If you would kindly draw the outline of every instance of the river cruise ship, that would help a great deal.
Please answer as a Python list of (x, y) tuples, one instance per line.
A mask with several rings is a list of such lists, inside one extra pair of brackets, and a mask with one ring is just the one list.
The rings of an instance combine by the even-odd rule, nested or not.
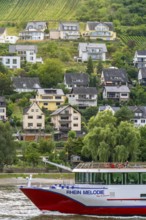
[(76, 166), (73, 170), (67, 169), (74, 173), (75, 179), (74, 184), (55, 184), (48, 186), (37, 187), (30, 184), (30, 180), (27, 186), (21, 186), (20, 189), (40, 210), (45, 211), (57, 211), (63, 213), (87, 215), (114, 216), (146, 216), (146, 165), (131, 164), (101, 163), (87, 162), (89, 163), (81, 163)]

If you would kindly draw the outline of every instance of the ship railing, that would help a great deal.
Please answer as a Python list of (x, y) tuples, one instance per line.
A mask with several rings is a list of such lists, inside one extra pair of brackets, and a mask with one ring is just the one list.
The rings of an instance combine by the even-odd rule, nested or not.
[(115, 162), (111, 163), (107, 162), (108, 163), (104, 162), (106, 163), (94, 162), (87, 162), (83, 163), (77, 164), (79, 165), (75, 168), (82, 169), (89, 169), (93, 168), (94, 170), (94, 168), (99, 169), (106, 168), (104, 169), (109, 168), (120, 168), (118, 169), (125, 168), (146, 168), (146, 162), (142, 162), (136, 163), (137, 162), (132, 162), (128, 163), (130, 162), (121, 163)]

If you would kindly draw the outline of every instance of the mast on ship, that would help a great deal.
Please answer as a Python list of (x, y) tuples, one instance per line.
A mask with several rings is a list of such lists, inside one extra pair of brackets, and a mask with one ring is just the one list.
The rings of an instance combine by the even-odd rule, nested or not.
[(57, 167), (68, 171), (71, 172), (72, 172), (72, 169), (66, 166), (52, 162), (48, 160), (44, 157), (43, 157), (42, 161), (49, 164)]

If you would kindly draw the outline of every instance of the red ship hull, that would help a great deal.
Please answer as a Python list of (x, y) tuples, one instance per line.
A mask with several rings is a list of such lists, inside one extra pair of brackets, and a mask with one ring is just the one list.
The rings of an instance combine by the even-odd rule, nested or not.
[(23, 188), (22, 186), (21, 191), (42, 211), (58, 211), (62, 213), (78, 214), (87, 215), (91, 215), (112, 216), (135, 216), (133, 215), (142, 216), (146, 216), (146, 207), (144, 206), (128, 206), (130, 207), (122, 206), (99, 206), (94, 206), (96, 207), (90, 206), (86, 206), (83, 204), (67, 196), (57, 193), (46, 190), (37, 189), (33, 188)]

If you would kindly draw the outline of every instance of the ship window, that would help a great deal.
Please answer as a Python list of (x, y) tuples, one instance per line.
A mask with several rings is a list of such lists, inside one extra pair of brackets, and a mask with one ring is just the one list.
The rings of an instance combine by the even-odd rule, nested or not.
[(138, 184), (139, 182), (139, 177), (138, 173), (127, 173), (127, 184)]
[(146, 197), (146, 194), (140, 194), (140, 197)]
[(123, 184), (123, 174), (121, 173), (111, 173), (110, 176), (110, 183), (113, 184)]

